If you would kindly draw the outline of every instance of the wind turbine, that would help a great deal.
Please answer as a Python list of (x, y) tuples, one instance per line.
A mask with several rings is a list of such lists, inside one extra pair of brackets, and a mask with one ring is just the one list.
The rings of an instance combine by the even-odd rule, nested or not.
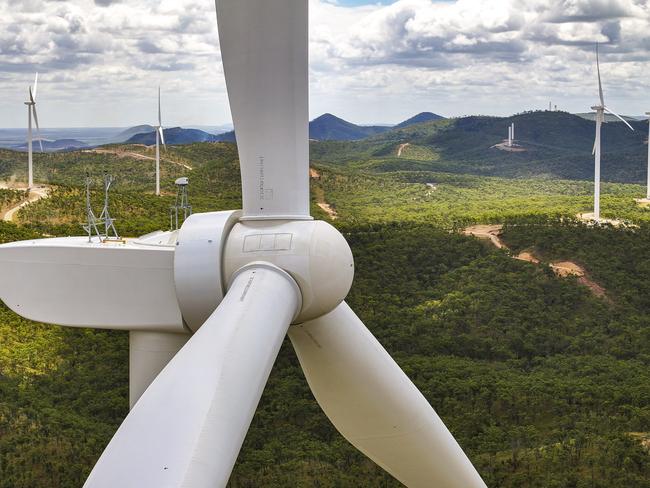
[(156, 136), (156, 195), (160, 196), (160, 143), (161, 141), (166, 150), (166, 145), (164, 139), (164, 133), (161, 118), (161, 91), (159, 85), (158, 90), (158, 124), (159, 125), (155, 126)]
[(24, 102), (28, 110), (28, 136), (27, 140), (28, 150), (28, 189), (32, 189), (34, 185), (33, 178), (33, 141), (32, 116), (35, 123), (37, 131), (38, 139), (42, 153), (43, 151), (42, 141), (40, 135), (40, 130), (36, 108), (36, 101), (38, 81), (38, 73), (36, 73), (33, 88), (29, 86), (29, 97), (28, 101)]
[(596, 112), (596, 132), (594, 145), (592, 153), (595, 158), (594, 209), (594, 220), (600, 223), (600, 190), (601, 168), (601, 129), (605, 119), (605, 112), (612, 114), (623, 122), (633, 131), (632, 126), (622, 117), (611, 110), (605, 105), (599, 65), (599, 49), (597, 43), (596, 48), (597, 72), (598, 80), (599, 98), (600, 104), (590, 108)]
[(243, 210), (193, 214), (178, 231), (150, 234), (136, 241), (88, 243), (88, 236), (26, 241), (0, 245), (0, 298), (13, 310), (29, 319), (72, 326), (130, 330), (130, 400), (132, 408), (96, 464), (84, 486), (90, 488), (224, 487), (228, 479), (283, 340), (287, 332), (316, 399), (343, 437), (408, 487), (485, 488), (485, 483), (429, 403), (344, 301), (353, 281), (353, 255), (343, 236), (333, 226), (310, 217), (308, 122), (308, 0), (216, 0), (220, 45), (230, 105), (237, 134), (242, 178)]

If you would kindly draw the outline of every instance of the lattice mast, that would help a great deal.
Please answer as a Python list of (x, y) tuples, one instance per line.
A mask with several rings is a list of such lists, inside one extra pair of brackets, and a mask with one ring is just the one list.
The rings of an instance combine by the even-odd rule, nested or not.
[(179, 227), (179, 214), (182, 212), (184, 222), (192, 213), (192, 208), (189, 203), (188, 192), (189, 181), (187, 177), (181, 177), (176, 180), (175, 183), (177, 190), (175, 205), (170, 208), (170, 230), (177, 230)]
[(100, 224), (104, 224), (104, 240), (109, 239), (120, 239), (119, 235), (114, 225), (114, 219), (110, 216), (109, 207), (109, 191), (111, 186), (114, 181), (114, 177), (108, 174), (104, 174), (104, 206), (99, 219)]
[(102, 237), (97, 226), (97, 219), (92, 209), (91, 200), (91, 188), (93, 181), (91, 177), (87, 174), (85, 179), (86, 193), (86, 211), (87, 223), (83, 227), (87, 233), (89, 242), (93, 242), (92, 241), (93, 234), (98, 237), (101, 242)]

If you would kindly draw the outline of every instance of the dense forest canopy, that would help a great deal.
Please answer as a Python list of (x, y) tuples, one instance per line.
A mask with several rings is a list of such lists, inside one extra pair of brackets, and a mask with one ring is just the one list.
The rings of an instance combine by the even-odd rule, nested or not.
[[(633, 202), (645, 189), (634, 184), (608, 183), (604, 185), (603, 213), (629, 222), (622, 227), (584, 225), (574, 215), (590, 208), (592, 187), (588, 181), (542, 177), (508, 178), (464, 171), (465, 160), (452, 169), (435, 164), (448, 156), (424, 144), (412, 152), (413, 159), (371, 155), (385, 145), (388, 132), (372, 140), (347, 143), (360, 151), (345, 164), (317, 149), (313, 153), (312, 213), (335, 224), (347, 238), (355, 255), (356, 273), (349, 303), (426, 396), (471, 458), (489, 487), (589, 488), (650, 487), (650, 213)], [(28, 322), (0, 305), (0, 488), (79, 487), (128, 410), (128, 334), (118, 332), (71, 329)], [(138, 235), (169, 226), (168, 211), (174, 197), (173, 179), (183, 174), (190, 177), (190, 199), (196, 211), (238, 208), (241, 190), (236, 149), (231, 143), (204, 143), (170, 148), (163, 159), (163, 197), (153, 196), (153, 162), (126, 153), (151, 154), (151, 148), (113, 145), (108, 153), (80, 152), (36, 155), (36, 180), (55, 186), (50, 197), (24, 207), (17, 215), (17, 223), (0, 222), (0, 242), (80, 233), (84, 216), (83, 179), (88, 171), (96, 178), (92, 202), (101, 206), (100, 177), (105, 170), (119, 177), (112, 200), (117, 229), (124, 235)], [(282, 348), (231, 479), (231, 487), (354, 487), (401, 486), (339, 436), (313, 399), (289, 342)], [(574, 276), (558, 277), (547, 263), (565, 259), (579, 263), (606, 292), (606, 298), (596, 296)], [(457, 231), (473, 223), (504, 223), (502, 239), (510, 249), (501, 249)], [(24, 178), (24, 155), (0, 150), (0, 179)], [(20, 192), (0, 192), (0, 205), (10, 206), (23, 198)], [(446, 130), (452, 122), (445, 120), (405, 130)], [(512, 259), (519, 251), (533, 252), (542, 262), (538, 264)], [(320, 206), (326, 202), (335, 213), (336, 220)], [(348, 149), (335, 143), (321, 143), (341, 151)]]

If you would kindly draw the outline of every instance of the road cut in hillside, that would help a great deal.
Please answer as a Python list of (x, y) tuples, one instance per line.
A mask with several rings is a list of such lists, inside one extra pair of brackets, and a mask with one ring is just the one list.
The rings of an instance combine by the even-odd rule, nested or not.
[[(155, 157), (146, 155), (133, 151), (128, 151), (117, 149), (89, 149), (82, 152), (88, 152), (100, 154), (111, 154), (115, 155), (119, 157), (130, 157), (134, 159), (151, 161), (155, 161)], [(169, 163), (180, 166), (188, 170), (193, 170), (193, 167), (181, 162), (161, 156), (161, 161), (169, 162)]]
[(397, 154), (397, 157), (401, 157), (403, 150), (411, 144), (409, 143), (404, 143), (399, 146)]
[[(19, 210), (29, 204), (48, 197), (51, 190), (50, 187), (41, 186), (39, 187), (35, 187), (31, 189), (27, 198), (5, 211), (3, 216), (1, 216), (3, 221), (9, 222), (13, 221), (15, 217)], [(10, 188), (6, 185), (4, 186), (0, 186), (0, 188)]]
[[(612, 301), (608, 298), (604, 288), (589, 278), (585, 269), (576, 263), (569, 261), (558, 261), (549, 263), (549, 266), (558, 277), (576, 276), (578, 282), (590, 289), (593, 294), (608, 301)], [(502, 224), (493, 224), (491, 225), (476, 225), (467, 227), (463, 230), (463, 234), (474, 236), (478, 238), (489, 240), (496, 248), (510, 250), (501, 239)], [(535, 264), (540, 264), (541, 262), (532, 251), (524, 251), (516, 255), (512, 254), (513, 258)]]
[[(336, 220), (338, 217), (336, 210), (332, 208), (330, 204), (326, 202), (325, 198), (325, 194), (323, 188), (318, 184), (313, 187), (313, 191), (316, 198), (317, 204), (332, 220)], [(310, 167), (309, 172), (311, 179), (317, 181), (321, 179), (321, 174), (315, 169)]]

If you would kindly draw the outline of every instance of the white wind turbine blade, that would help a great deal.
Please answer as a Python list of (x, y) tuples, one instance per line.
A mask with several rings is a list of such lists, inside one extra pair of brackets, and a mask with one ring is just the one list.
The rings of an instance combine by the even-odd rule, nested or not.
[(465, 488), (486, 488), (485, 484), (458, 444), (428, 402), (348, 306), (344, 303), (329, 314), (315, 320), (290, 327), (289, 335), (308, 382), (320, 406), (343, 436), (362, 452), (408, 487)]
[(596, 128), (596, 132), (595, 136), (594, 143), (592, 150), (592, 155), (595, 155), (597, 147), (600, 142), (600, 134), (601, 124), (602, 122), (600, 116), (600, 112), (597, 111), (595, 115)]
[[(41, 137), (40, 130), (37, 113), (36, 110), (36, 105), (35, 103), (31, 105), (31, 108), (33, 115), (36, 128), (36, 131), (40, 147), (41, 152), (43, 152), (42, 138)], [(31, 94), (31, 89), (30, 91), (30, 96)]]
[(278, 0), (270, 1), (248, 0), (216, 0), (217, 15), (222, 59), (239, 152), (242, 177), (243, 219), (253, 220), (272, 219), (309, 219), (309, 189), (308, 104), (307, 37), (308, 15), (306, 0)]
[(600, 112), (599, 111), (596, 115), (596, 130), (593, 149), (592, 151), (592, 155), (595, 155), (598, 147), (600, 146), (601, 138), (601, 136), (602, 120), (600, 116)]
[(597, 68), (598, 82), (599, 94), (600, 102), (601, 106), (605, 106), (604, 98), (601, 79), (599, 64), (599, 46), (597, 43), (596, 48)]
[(634, 128), (622, 117), (608, 108), (609, 107), (604, 106), (604, 110), (618, 118), (620, 120), (627, 125), (627, 126), (630, 130), (634, 131)]
[(226, 485), (267, 380), (290, 323), (300, 306), (300, 293), (293, 279), (280, 269), (260, 262), (242, 270), (235, 278), (223, 301), (195, 334), (167, 365), (139, 399), (103, 453), (85, 484), (84, 488), (152, 488), (173, 487), (212, 488)]
[(159, 133), (160, 137), (160, 139), (165, 149), (166, 149), (166, 146), (164, 136), (164, 132), (163, 128), (159, 126), (157, 129)]
[(34, 104), (37, 96), (38, 76), (38, 71), (35, 76), (35, 78), (33, 90), (33, 97), (32, 95), (31, 88), (30, 91), (30, 99)]
[(161, 117), (161, 90), (159, 85), (158, 90), (158, 126), (160, 127), (162, 126)]
[(0, 299), (11, 309), (22, 316), (32, 320), (69, 326), (137, 330), (152, 329), (163, 332), (186, 332), (176, 297), (173, 268), (175, 246), (137, 244), (133, 242), (116, 244), (91, 242), (85, 237), (58, 238), (16, 242), (0, 245)]
[(166, 150), (166, 145), (164, 137), (164, 132), (162, 124), (161, 109), (161, 89), (159, 85), (158, 90), (158, 127), (157, 129), (159, 133), (161, 143), (162, 143), (165, 150)]

